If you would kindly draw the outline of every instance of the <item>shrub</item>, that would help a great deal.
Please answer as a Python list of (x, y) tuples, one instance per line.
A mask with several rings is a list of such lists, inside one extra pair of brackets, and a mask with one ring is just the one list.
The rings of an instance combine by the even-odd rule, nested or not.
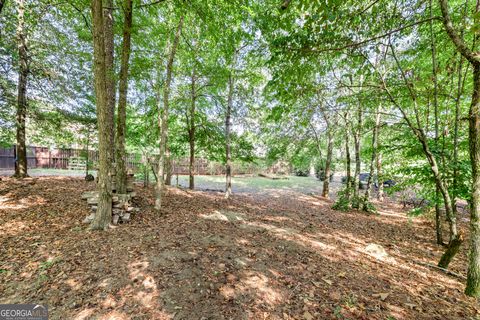
[(309, 176), (310, 170), (307, 168), (294, 168), (294, 170), (293, 170), (295, 175), (298, 176), (305, 177)]

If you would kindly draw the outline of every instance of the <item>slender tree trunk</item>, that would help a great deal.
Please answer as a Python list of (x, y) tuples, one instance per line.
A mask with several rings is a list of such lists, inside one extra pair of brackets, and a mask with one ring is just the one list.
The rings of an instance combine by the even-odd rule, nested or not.
[[(115, 85), (114, 51), (115, 50), (114, 39), (114, 32), (113, 28), (114, 24), (113, 6), (113, 0), (103, 0), (104, 28), (104, 32), (106, 76), (107, 103), (109, 114), (108, 129), (110, 132), (110, 145), (111, 151), (109, 152), (110, 162), (113, 164), (115, 160), (115, 130), (114, 125), (115, 103), (116, 90)], [(113, 171), (116, 167), (113, 167)]]
[(86, 177), (89, 175), (89, 155), (90, 137), (90, 130), (89, 127), (87, 133), (86, 150), (86, 167), (85, 165), (86, 173), (85, 171)]
[(378, 150), (377, 153), (376, 162), (377, 172), (378, 188), (377, 199), (378, 201), (383, 202), (384, 200), (384, 190), (383, 181), (382, 160), (382, 155)]
[(168, 141), (167, 140), (166, 152), (166, 156), (165, 160), (166, 164), (165, 184), (166, 185), (171, 185), (172, 171), (172, 162), (170, 149), (168, 145)]
[(331, 129), (327, 129), (327, 155), (325, 169), (325, 178), (323, 182), (322, 197), (329, 198), (329, 188), (330, 182), (331, 166), (333, 151), (333, 138), (332, 129), (330, 128)]
[(416, 130), (417, 137), (422, 145), (423, 150), (430, 165), (431, 170), (437, 186), (443, 198), (445, 205), (445, 209), (447, 218), (449, 222), (450, 230), (450, 241), (457, 238), (458, 234), (456, 224), (456, 217), (452, 213), (452, 202), (447, 188), (440, 173), (439, 168), (437, 161), (435, 157), (431, 151), (428, 145), (427, 138), (424, 133), (420, 130)]
[(124, 5), (124, 22), (123, 39), (120, 74), (119, 85), (119, 96), (117, 118), (116, 143), (116, 166), (117, 164), (116, 175), (117, 180), (116, 187), (116, 192), (122, 194), (126, 194), (127, 173), (125, 161), (126, 154), (125, 149), (126, 110), (128, 86), (128, 72), (131, 47), (132, 12), (132, 0), (125, 0)]
[(162, 204), (162, 200), (164, 185), (165, 154), (168, 132), (168, 124), (169, 102), (170, 87), (172, 78), (174, 60), (179, 41), (184, 19), (181, 15), (171, 48), (166, 68), (167, 74), (164, 86), (163, 103), (164, 106), (162, 116), (159, 115), (160, 136), (159, 153), (159, 158), (157, 179), (156, 188), (156, 194), (155, 209), (160, 211)]
[(24, 0), (17, 0), (17, 12), (18, 16), (17, 35), (17, 45), (19, 57), (19, 68), (18, 91), (17, 102), (16, 125), (16, 164), (14, 177), (19, 178), (23, 178), (28, 177), (27, 170), (26, 135), (25, 133), (26, 129), (27, 90), (27, 80), (29, 72), (28, 59), (25, 29), (25, 22), (24, 15), (25, 13)]
[[(434, 109), (434, 116), (435, 146), (438, 150), (439, 129), (438, 98), (437, 68), (436, 47), (435, 35), (433, 29), (433, 19), (430, 22), (431, 47), (432, 57), (432, 70), (434, 89), (433, 99)], [(437, 244), (443, 244), (442, 227), (442, 216), (440, 208), (439, 198), (440, 192), (438, 185), (437, 184), (435, 192), (435, 204), (436, 238)], [(432, 0), (430, 0), (430, 17), (433, 18), (432, 5)]]
[(326, 124), (327, 144), (327, 154), (324, 173), (325, 175), (323, 183), (322, 197), (329, 198), (329, 192), (330, 176), (331, 166), (333, 151), (333, 129), (330, 121), (330, 117), (325, 110), (321, 106), (321, 112)]
[(386, 89), (385, 80), (382, 78), (384, 88), (387, 92), (390, 99), (397, 107), (402, 114), (405, 120), (422, 146), (422, 148), (428, 162), (435, 181), (436, 186), (442, 195), (444, 201), (446, 216), (449, 222), (450, 232), (450, 236), (449, 247), (440, 260), (439, 265), (441, 267), (446, 268), (451, 260), (458, 251), (459, 246), (462, 242), (462, 237), (458, 235), (456, 223), (456, 218), (453, 214), (452, 209), (452, 203), (450, 195), (443, 176), (440, 171), (435, 155), (431, 151), (428, 142), (428, 138), (421, 126), (420, 122), (420, 118), (417, 106), (417, 100), (415, 92), (409, 84), (396, 56), (393, 46), (390, 44), (392, 55), (400, 70), (405, 83), (410, 93), (412, 100), (417, 124), (416, 128), (401, 106), (395, 100), (388, 89)]
[(443, 236), (442, 217), (442, 212), (441, 214), (439, 199), (440, 201), (440, 191), (438, 187), (439, 186), (436, 186), (435, 195), (435, 220), (436, 236), (436, 240), (437, 244), (442, 245), (443, 245)]
[(231, 179), (231, 150), (230, 141), (231, 119), (231, 113), (233, 105), (233, 97), (234, 83), (232, 74), (230, 73), (228, 80), (228, 98), (226, 114), (225, 119), (225, 130), (226, 152), (226, 187), (225, 198), (229, 198), (232, 194)]
[[(480, 60), (476, 52), (471, 51), (464, 41), (463, 37), (459, 37), (452, 23), (448, 9), (448, 0), (439, 0), (440, 7), (442, 12), (444, 27), (452, 42), (460, 53), (469, 61), (473, 68), (473, 89), (471, 103), (469, 111), (469, 141), (470, 157), (472, 169), (472, 194), (470, 216), (470, 246), (469, 265), (467, 275), (467, 282), (465, 294), (475, 297), (480, 297)], [(479, 12), (480, 6), (477, 0), (475, 15)], [(474, 17), (474, 24), (478, 23), (478, 18)], [(477, 35), (474, 35), (474, 39), (477, 40)]]
[(349, 126), (349, 112), (347, 111), (344, 116), (345, 122), (345, 143), (346, 165), (346, 197), (349, 201), (350, 199), (350, 194), (352, 181), (351, 172), (351, 164), (350, 143), (350, 133), (348, 128)]
[(355, 160), (355, 169), (353, 182), (354, 198), (358, 198), (359, 196), (360, 175), (361, 171), (361, 159), (360, 155), (361, 149), (360, 142), (361, 138), (362, 118), (362, 111), (360, 103), (358, 103), (357, 123), (357, 127), (354, 134), (354, 138)]
[(469, 265), (467, 277), (467, 286), (464, 292), (470, 296), (480, 296), (480, 63), (474, 64), (473, 75), (474, 82), (472, 99), (469, 112), (469, 123), (470, 157), (472, 168), (472, 182), (473, 180), (470, 220), (470, 246)]
[(189, 185), (189, 189), (193, 190), (194, 188), (195, 165), (195, 142), (194, 133), (190, 129), (189, 136)]
[(111, 121), (107, 93), (107, 72), (105, 52), (105, 34), (102, 9), (103, 5), (102, 0), (92, 0), (91, 4), (93, 25), (94, 66), (94, 83), (97, 111), (98, 135), (99, 161), (98, 182), (97, 187), (99, 195), (98, 207), (95, 215), (90, 227), (94, 230), (105, 230), (108, 226), (111, 220), (112, 202), (112, 192), (110, 172), (111, 162)]
[(366, 188), (363, 201), (364, 205), (363, 210), (368, 211), (368, 207), (367, 204), (370, 200), (370, 194), (372, 187), (372, 183), (374, 178), (375, 168), (375, 160), (377, 159), (378, 139), (378, 134), (380, 123), (380, 106), (377, 106), (375, 121), (375, 125), (373, 129), (372, 140), (372, 154), (370, 164), (370, 170)]
[(345, 135), (345, 139), (346, 159), (346, 181), (347, 193), (346, 195), (347, 199), (350, 199), (350, 191), (352, 182), (351, 171), (351, 161), (349, 135), (348, 130), (347, 130)]
[(191, 79), (191, 104), (189, 114), (190, 112), (189, 121), (189, 133), (188, 131), (189, 139), (190, 154), (189, 165), (189, 189), (194, 189), (195, 162), (195, 123), (196, 101), (196, 85), (195, 66), (193, 68)]

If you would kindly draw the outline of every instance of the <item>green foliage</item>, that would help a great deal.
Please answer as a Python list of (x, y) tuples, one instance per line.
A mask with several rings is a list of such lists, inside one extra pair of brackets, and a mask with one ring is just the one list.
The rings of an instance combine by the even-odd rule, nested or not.
[(353, 196), (353, 189), (351, 188), (345, 187), (345, 188), (339, 191), (338, 191), (336, 200), (332, 207), (332, 209), (346, 212), (350, 210), (352, 203), (351, 204), (351, 199)]
[(365, 199), (363, 199), (362, 204), (362, 210), (367, 213), (372, 214), (378, 214), (377, 209), (374, 204), (370, 201), (365, 201)]

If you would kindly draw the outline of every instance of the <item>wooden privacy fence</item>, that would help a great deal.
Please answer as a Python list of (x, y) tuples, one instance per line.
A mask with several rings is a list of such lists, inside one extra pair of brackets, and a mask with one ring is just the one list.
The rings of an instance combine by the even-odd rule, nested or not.
[[(28, 146), (27, 150), (28, 168), (38, 168), (61, 169), (69, 169), (74, 159), (87, 159), (87, 150), (69, 148), (57, 149), (52, 149), (45, 147)], [(0, 169), (15, 169), (15, 148), (13, 145), (12, 147), (0, 148)], [(129, 168), (137, 168), (141, 163), (141, 156), (137, 154), (128, 154), (126, 163)], [(93, 169), (98, 161), (98, 151), (94, 150), (88, 150), (88, 159)]]
[[(61, 169), (77, 169), (84, 170), (87, 156), (87, 151), (82, 149), (64, 148), (58, 149), (51, 149), (47, 147), (28, 146), (27, 150), (28, 168)], [(217, 175), (225, 173), (225, 166), (221, 163), (212, 161), (202, 158), (196, 158), (194, 165), (195, 175)], [(14, 170), (15, 166), (15, 146), (4, 148), (0, 148), (0, 169), (7, 169)], [(189, 161), (187, 157), (183, 159), (174, 159), (172, 162), (172, 174), (189, 174)], [(239, 165), (235, 163), (232, 166), (233, 174), (252, 174), (258, 172), (258, 167), (254, 164), (247, 164)], [(144, 157), (139, 154), (128, 154), (126, 161), (127, 167), (133, 169), (138, 169), (146, 162)], [(98, 151), (94, 150), (88, 150), (88, 158), (91, 170), (95, 168), (98, 162)]]

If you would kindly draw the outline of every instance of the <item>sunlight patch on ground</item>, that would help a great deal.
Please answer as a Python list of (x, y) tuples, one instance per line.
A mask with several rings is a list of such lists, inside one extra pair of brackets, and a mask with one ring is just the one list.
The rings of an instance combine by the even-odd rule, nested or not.
[(113, 311), (99, 318), (99, 320), (127, 320), (131, 318), (122, 313), (120, 313), (116, 311)]
[(199, 215), (202, 217), (209, 220), (227, 221), (231, 222), (235, 222), (244, 221), (245, 219), (243, 215), (239, 213), (230, 211), (221, 211), (215, 210), (214, 212), (208, 215), (203, 215), (205, 214)]
[(87, 308), (78, 313), (74, 318), (74, 320), (84, 320), (91, 319), (92, 315), (93, 316), (95, 309), (91, 308)]
[(301, 200), (313, 205), (316, 206), (320, 207), (325, 206), (325, 202), (323, 201), (321, 201), (314, 197), (310, 196), (309, 196), (302, 195), (298, 197), (298, 200)]
[(3, 222), (0, 226), (0, 234), (5, 235), (13, 236), (17, 235), (23, 231), (29, 230), (30, 228), (26, 223), (22, 221), (12, 220), (8, 222)]
[(4, 209), (15, 210), (25, 209), (28, 208), (28, 201), (25, 200), (27, 199), (22, 199), (18, 201), (13, 201), (9, 198), (5, 196), (0, 196), (0, 210)]
[(293, 221), (292, 219), (288, 217), (276, 216), (265, 216), (267, 217), (262, 217), (263, 220), (274, 222), (287, 222)]
[(279, 291), (271, 287), (267, 276), (257, 272), (247, 271), (244, 277), (235, 285), (224, 285), (219, 290), (222, 295), (228, 300), (232, 299), (236, 296), (244, 294), (251, 294), (252, 292), (258, 297), (257, 302), (267, 304), (273, 307), (281, 303), (285, 300), (285, 296)]
[(310, 247), (315, 249), (328, 250), (337, 250), (337, 247), (329, 245), (320, 241), (316, 239), (312, 239), (306, 236), (300, 234), (297, 230), (289, 228), (281, 228), (271, 225), (259, 222), (244, 222), (247, 226), (266, 230), (285, 240), (293, 241), (304, 246)]

